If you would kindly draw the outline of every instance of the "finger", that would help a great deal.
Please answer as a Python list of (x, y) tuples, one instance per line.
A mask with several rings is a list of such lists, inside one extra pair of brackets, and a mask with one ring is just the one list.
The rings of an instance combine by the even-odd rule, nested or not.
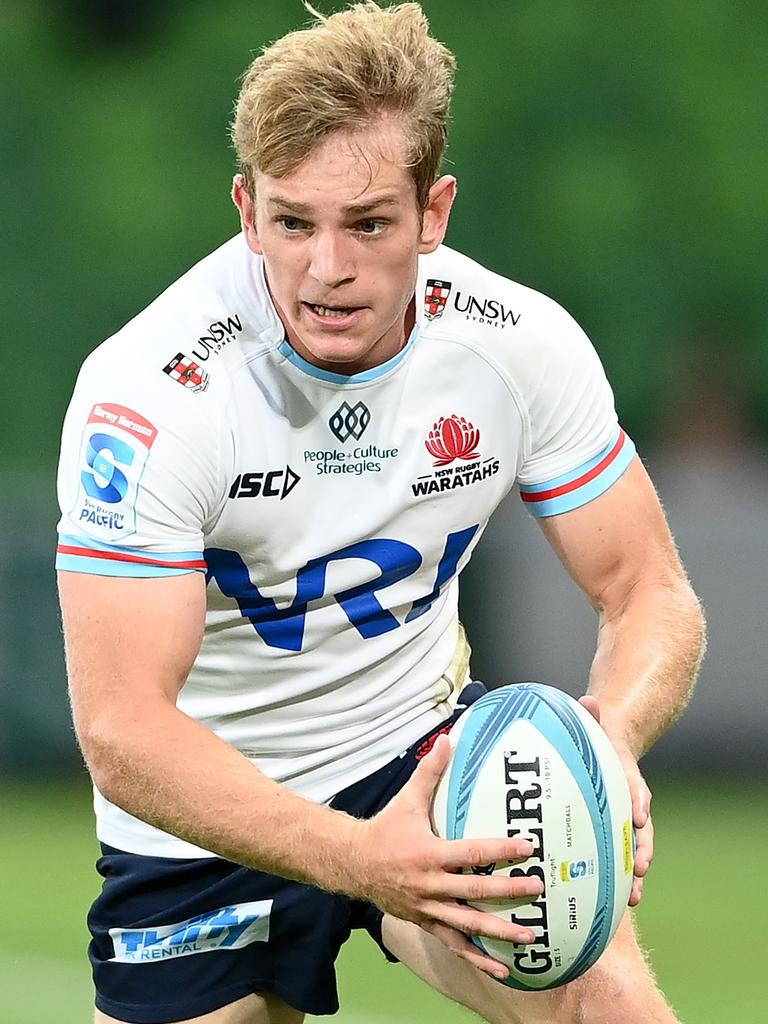
[(654, 830), (652, 819), (649, 818), (645, 827), (636, 833), (637, 844), (634, 861), (633, 870), (635, 876), (641, 878), (645, 876), (650, 868), (653, 860), (654, 850)]
[(636, 828), (643, 828), (649, 819), (652, 796), (651, 791), (638, 771), (635, 777), (629, 777), (631, 799), (632, 797), (633, 822)]
[(445, 873), (440, 879), (439, 888), (435, 887), (434, 894), (453, 899), (474, 902), (490, 901), (503, 902), (526, 899), (533, 899), (542, 894), (544, 890), (544, 886), (540, 879), (525, 876), (514, 878), (501, 874), (497, 875), (449, 874)]
[(644, 879), (636, 877), (633, 882), (632, 888), (628, 904), (631, 907), (636, 907), (639, 903), (642, 897), (644, 883)]
[(525, 860), (533, 855), (534, 849), (533, 843), (526, 839), (492, 839), (444, 840), (442, 864), (447, 870), (477, 867), (508, 862), (515, 863)]
[(629, 786), (632, 804), (633, 824), (639, 829), (644, 827), (650, 814), (652, 794), (631, 753), (626, 751), (620, 751), (620, 755)]
[(426, 916), (444, 924), (468, 936), (477, 936), (525, 945), (536, 942), (536, 934), (532, 929), (515, 924), (493, 914), (477, 910), (465, 904), (447, 902), (429, 901), (423, 908)]
[(401, 791), (401, 796), (409, 795), (420, 803), (426, 804), (431, 798), (438, 783), (449, 762), (451, 754), (450, 742), (446, 734), (438, 736), (432, 748), (419, 762), (413, 774)]
[(590, 695), (585, 695), (579, 698), (579, 703), (593, 716), (598, 723), (600, 722), (600, 710), (598, 700)]
[(455, 954), (482, 971), (500, 980), (507, 979), (510, 970), (503, 964), (486, 955), (462, 933), (433, 920), (422, 925), (423, 929), (436, 937)]

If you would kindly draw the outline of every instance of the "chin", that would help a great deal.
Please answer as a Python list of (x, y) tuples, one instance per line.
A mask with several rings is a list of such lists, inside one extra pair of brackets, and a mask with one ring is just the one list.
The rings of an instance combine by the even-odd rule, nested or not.
[(325, 344), (315, 342), (305, 346), (310, 356), (310, 361), (319, 361), (338, 365), (340, 370), (346, 365), (361, 363), (369, 354), (371, 346), (352, 343), (346, 344), (339, 340)]

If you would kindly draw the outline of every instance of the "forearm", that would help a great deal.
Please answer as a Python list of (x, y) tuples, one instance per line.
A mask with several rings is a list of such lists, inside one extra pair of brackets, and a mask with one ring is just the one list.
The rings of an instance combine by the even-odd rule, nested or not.
[(623, 740), (637, 759), (641, 757), (682, 711), (690, 698), (705, 647), (705, 628), (701, 607), (686, 578), (675, 574), (666, 579), (641, 581), (620, 602), (601, 605), (598, 644), (590, 675), (589, 692), (599, 700), (602, 724), (608, 733)]
[(137, 817), (172, 834), (237, 863), (353, 895), (361, 895), (355, 855), (361, 823), (347, 815), (303, 799), (266, 777), (243, 755), (160, 697), (142, 702), (139, 714), (130, 706), (114, 708), (91, 722), (88, 730), (81, 729), (81, 742), (96, 785), (109, 800)]

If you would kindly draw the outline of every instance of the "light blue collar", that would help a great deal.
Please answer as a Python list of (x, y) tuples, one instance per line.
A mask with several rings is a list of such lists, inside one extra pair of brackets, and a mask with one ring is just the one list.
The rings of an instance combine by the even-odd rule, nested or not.
[(415, 323), (407, 344), (394, 356), (385, 362), (362, 372), (350, 375), (340, 374), (320, 368), (306, 360), (293, 349), (287, 339), (282, 340), (278, 348), (279, 353), (298, 369), (309, 376), (322, 381), (342, 385), (359, 384), (373, 381), (379, 379), (393, 371), (405, 358), (413, 347), (418, 336), (418, 327)]

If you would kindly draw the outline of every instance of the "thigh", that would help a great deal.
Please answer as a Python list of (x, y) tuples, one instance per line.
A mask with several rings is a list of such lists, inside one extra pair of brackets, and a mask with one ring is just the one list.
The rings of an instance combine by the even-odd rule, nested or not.
[(163, 1024), (198, 1020), (242, 1024), (294, 1024), (304, 1013), (328, 1014), (338, 1009), (334, 962), (340, 946), (350, 932), (351, 902), (311, 887), (213, 858), (186, 861), (135, 855), (106, 847), (98, 865), (105, 883), (88, 916), (92, 939), (89, 950), (96, 992), (96, 1008), (108, 1019), (135, 1024)]
[[(302, 1024), (305, 1015), (273, 996), (266, 994), (261, 995), (253, 994), (210, 1013), (183, 1021), (177, 1024)], [(124, 1024), (116, 1019), (96, 1010), (94, 1024)]]
[(383, 925), (383, 937), (386, 947), (416, 974), (447, 997), (471, 1009), (490, 1024), (678, 1024), (678, 1019), (657, 987), (649, 967), (636, 939), (631, 915), (628, 911), (611, 944), (597, 963), (579, 979), (557, 989), (536, 993), (520, 992), (495, 981), (449, 951), (441, 942), (415, 925), (386, 916)]

